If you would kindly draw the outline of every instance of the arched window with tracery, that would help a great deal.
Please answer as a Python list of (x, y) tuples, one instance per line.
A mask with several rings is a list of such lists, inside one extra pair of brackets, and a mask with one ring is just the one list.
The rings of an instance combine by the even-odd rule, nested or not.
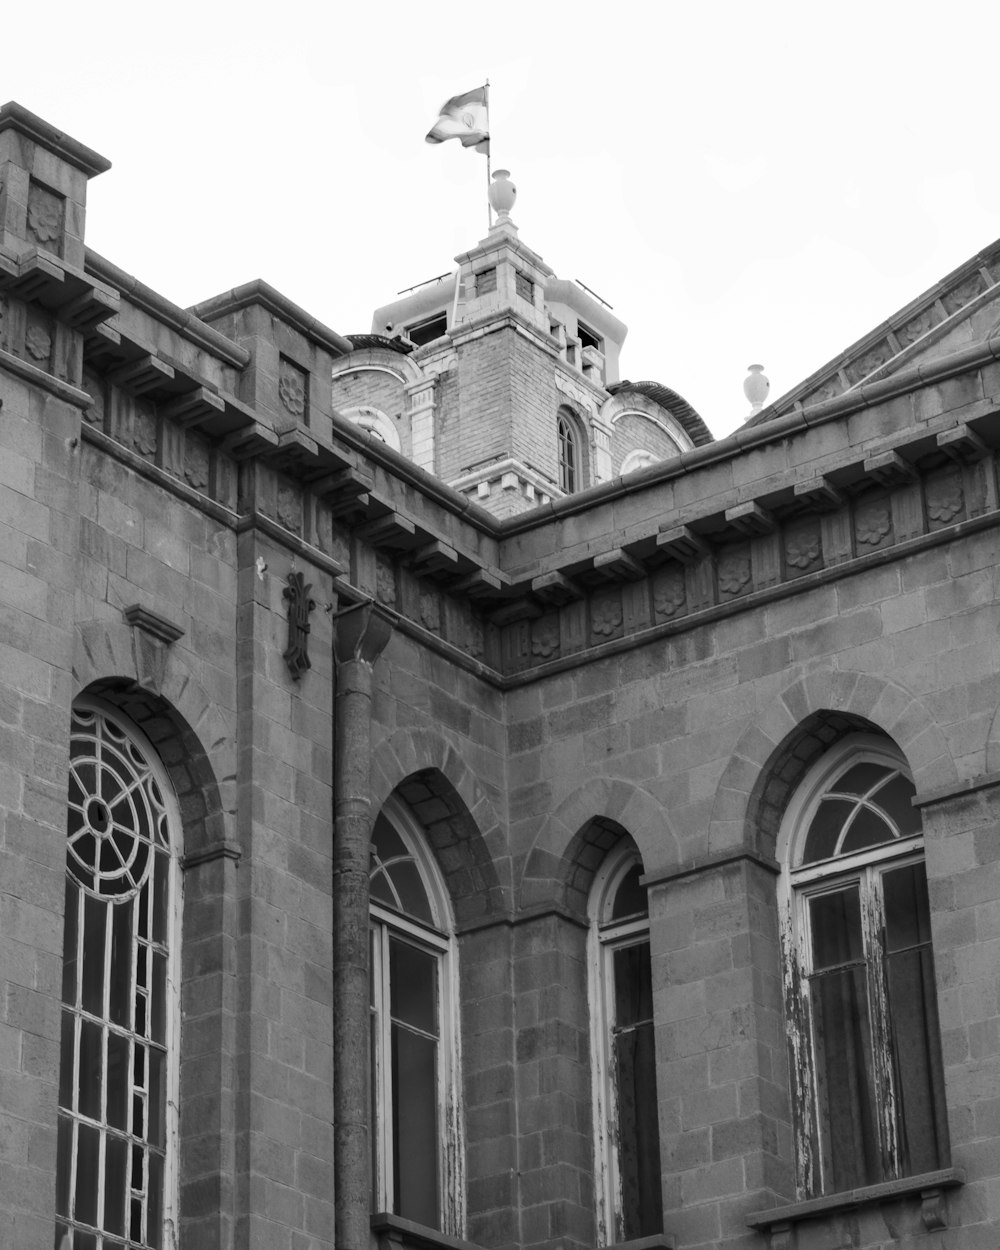
[(455, 949), (451, 911), (441, 877), (421, 835), (401, 805), (389, 803), (374, 823), (371, 850), (371, 953), (373, 1206), (376, 1212), (388, 1212), (433, 1229), (460, 1235), (463, 1219), (461, 1130), (457, 1089), (457, 1006)]
[(903, 760), (887, 739), (855, 734), (822, 757), (794, 793), (779, 834), (779, 855), (783, 863), (781, 892), (785, 954), (792, 1010), (787, 1022), (793, 1057), (802, 1190), (809, 1196), (839, 1192), (936, 1170), (948, 1164), (948, 1141), (929, 907), (920, 813), (910, 803), (915, 791)]
[(599, 1241), (605, 1245), (663, 1233), (663, 1220), (647, 889), (639, 883), (644, 867), (630, 838), (609, 854), (594, 880), (590, 903), (591, 986), (594, 1027), (594, 1097), (599, 1174), (597, 1188)]
[(560, 409), (557, 418), (558, 485), (565, 494), (572, 494), (580, 488), (582, 463), (579, 432), (574, 419), (566, 412)]
[(175, 1227), (174, 1194), (179, 1024), (177, 963), (180, 913), (179, 816), (171, 786), (152, 746), (137, 729), (101, 704), (82, 702), (74, 709), (71, 731), (57, 1172), (57, 1250), (172, 1250), (164, 1230)]

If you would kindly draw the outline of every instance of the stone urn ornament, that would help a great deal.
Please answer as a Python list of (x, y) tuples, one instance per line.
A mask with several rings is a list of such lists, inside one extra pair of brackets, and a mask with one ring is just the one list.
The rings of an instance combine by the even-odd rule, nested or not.
[(510, 180), (509, 170), (501, 169), (493, 172), (492, 177), (493, 181), (488, 189), (488, 196), (490, 204), (498, 216), (499, 221), (509, 221), (511, 207), (515, 204), (517, 193), (516, 187)]
[(758, 414), (762, 410), (770, 389), (770, 381), (763, 373), (764, 366), (760, 364), (750, 364), (749, 369), (749, 376), (743, 381), (743, 392), (751, 404), (751, 416)]

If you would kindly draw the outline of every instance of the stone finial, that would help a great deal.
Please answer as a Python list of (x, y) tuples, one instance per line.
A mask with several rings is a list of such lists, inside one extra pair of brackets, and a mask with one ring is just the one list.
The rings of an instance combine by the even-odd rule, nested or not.
[(770, 381), (763, 373), (764, 366), (760, 364), (750, 364), (749, 369), (749, 374), (743, 383), (743, 392), (752, 405), (750, 416), (755, 415), (762, 411), (770, 389)]
[(510, 211), (515, 202), (517, 194), (516, 186), (510, 181), (509, 170), (501, 169), (492, 173), (493, 181), (488, 190), (489, 201), (498, 217), (498, 225), (510, 222)]

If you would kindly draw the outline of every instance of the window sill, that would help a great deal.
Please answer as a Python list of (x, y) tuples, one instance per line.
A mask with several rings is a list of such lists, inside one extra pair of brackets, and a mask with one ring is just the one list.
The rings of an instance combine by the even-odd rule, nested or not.
[(781, 1206), (750, 1214), (746, 1220), (747, 1225), (763, 1233), (770, 1233), (773, 1250), (780, 1250), (790, 1244), (789, 1232), (792, 1226), (802, 1220), (821, 1217), (911, 1196), (920, 1196), (922, 1222), (929, 1231), (947, 1227), (947, 1216), (943, 1191), (963, 1185), (965, 1178), (963, 1169), (949, 1168)]
[(378, 1238), (380, 1250), (392, 1250), (399, 1246), (411, 1247), (415, 1250), (481, 1250), (478, 1245), (406, 1219), (389, 1212), (379, 1212), (371, 1216), (370, 1226)]
[(673, 1239), (664, 1234), (654, 1234), (645, 1237), (609, 1244), (605, 1250), (674, 1250), (674, 1243)]

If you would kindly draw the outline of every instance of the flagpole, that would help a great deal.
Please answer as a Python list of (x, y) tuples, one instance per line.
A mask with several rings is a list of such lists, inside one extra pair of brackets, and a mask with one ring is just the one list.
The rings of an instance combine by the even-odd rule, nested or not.
[(485, 99), (487, 126), (488, 135), (486, 157), (487, 155), (487, 194), (488, 216), (488, 234), (492, 229), (493, 222), (492, 207), (489, 200), (489, 190), (491, 183), (491, 128), (489, 106), (489, 79), (487, 78), (485, 84)]

